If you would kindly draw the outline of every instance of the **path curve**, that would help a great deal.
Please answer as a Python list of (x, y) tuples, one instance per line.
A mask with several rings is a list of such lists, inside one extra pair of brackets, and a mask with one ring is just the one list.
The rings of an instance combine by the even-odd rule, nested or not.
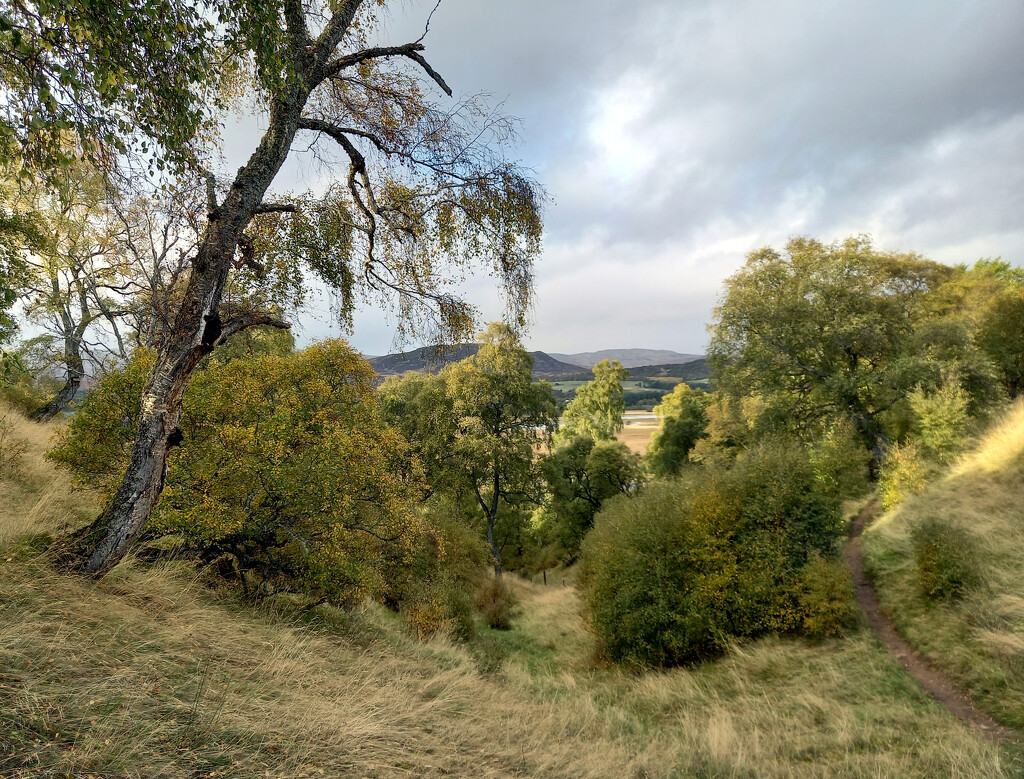
[(863, 529), (881, 508), (877, 499), (867, 505), (854, 520), (844, 554), (846, 563), (850, 570), (856, 597), (870, 625), (887, 651), (895, 657), (915, 680), (919, 682), (926, 692), (961, 720), (980, 729), (985, 736), (993, 740), (1022, 738), (1020, 733), (997, 722), (976, 707), (963, 689), (935, 667), (900, 635), (881, 608), (873, 585), (864, 573), (860, 542)]

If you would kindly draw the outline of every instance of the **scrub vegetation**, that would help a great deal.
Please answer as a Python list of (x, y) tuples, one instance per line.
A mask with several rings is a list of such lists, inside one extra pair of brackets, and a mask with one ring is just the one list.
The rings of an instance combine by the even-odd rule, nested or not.
[[(532, 378), (534, 358), (522, 346), (548, 198), (529, 170), (510, 158), (517, 126), (477, 95), (459, 99), (426, 57), (425, 38), (379, 47), (386, 0), (0, 2), (0, 721), (0, 774), (7, 776), (785, 776), (1024, 776), (1020, 739), (989, 739), (923, 693), (857, 613), (849, 570), (860, 570), (859, 537), (845, 544), (850, 514), (877, 499), (888, 513), (862, 537), (883, 605), (910, 642), (1004, 726), (1024, 728), (1024, 550), (1023, 271), (997, 258), (954, 266), (876, 247), (862, 234), (828, 244), (807, 236), (755, 250), (724, 285), (705, 360), (629, 371), (610, 359), (557, 388)], [(383, 381), (343, 339), (296, 349), (288, 320), (320, 288), (331, 291), (335, 318), (348, 329), (360, 302), (392, 310), (400, 334), (451, 345), (477, 333), (478, 346), (433, 374), (412, 372)], [(218, 134), (227, 113), (262, 106), (261, 139), (234, 175), (214, 169)], [(480, 327), (474, 306), (452, 294), (474, 269), (494, 277), (507, 303), (504, 320)], [(314, 194), (272, 194), (281, 167), (310, 151), (337, 180)], [(657, 424), (626, 434), (626, 407), (650, 409)], [(47, 333), (18, 340), (26, 322)]]

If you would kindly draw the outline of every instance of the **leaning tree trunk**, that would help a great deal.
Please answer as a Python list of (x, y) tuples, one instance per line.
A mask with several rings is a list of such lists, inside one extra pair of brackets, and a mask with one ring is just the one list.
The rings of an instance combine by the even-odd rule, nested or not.
[(65, 336), (65, 363), (67, 371), (67, 376), (64, 384), (55, 397), (35, 413), (36, 420), (41, 422), (50, 420), (68, 406), (74, 398), (81, 384), (84, 374), (84, 362), (80, 354), (81, 344), (80, 337)]
[(235, 332), (258, 323), (280, 324), (254, 315), (238, 316), (221, 321), (219, 306), (240, 237), (260, 205), (265, 194), (289, 152), (308, 91), (298, 84), (287, 102), (279, 101), (272, 106), (270, 124), (257, 150), (236, 177), (222, 205), (211, 204), (208, 223), (192, 265), (185, 297), (169, 328), (163, 332), (157, 358), (142, 395), (139, 423), (127, 469), (116, 493), (97, 520), (74, 540), (73, 564), (86, 573), (100, 576), (119, 562), (143, 530), (164, 486), (169, 449), (178, 439), (184, 392), (192, 375), (202, 358)]

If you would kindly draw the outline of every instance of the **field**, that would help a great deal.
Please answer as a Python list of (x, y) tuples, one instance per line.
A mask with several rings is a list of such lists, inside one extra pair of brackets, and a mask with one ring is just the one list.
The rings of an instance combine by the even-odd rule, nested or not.
[[(627, 445), (631, 450), (640, 454), (645, 454), (652, 438), (659, 426), (659, 420), (653, 417), (647, 412), (627, 412), (625, 417), (626, 423), (617, 436), (618, 440)], [(631, 422), (630, 417), (636, 418)]]

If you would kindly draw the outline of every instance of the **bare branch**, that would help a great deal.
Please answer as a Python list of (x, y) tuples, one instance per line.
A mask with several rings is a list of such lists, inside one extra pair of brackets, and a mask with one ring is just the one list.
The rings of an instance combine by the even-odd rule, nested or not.
[(221, 332), (216, 345), (222, 345), (227, 339), (241, 331), (256, 326), (268, 326), (283, 329), (291, 329), (291, 324), (277, 317), (267, 314), (253, 314), (249, 313), (232, 317), (223, 322)]
[(406, 57), (416, 62), (437, 85), (450, 97), (454, 94), (443, 78), (426, 60), (419, 52), (426, 48), (419, 41), (398, 46), (380, 47), (372, 47), (337, 58), (326, 64), (323, 73), (324, 77), (334, 76), (346, 69), (367, 61), (400, 56)]
[(257, 207), (254, 212), (256, 214), (264, 214), (281, 212), (290, 213), (294, 213), (298, 211), (297, 205), (286, 203), (266, 203)]

